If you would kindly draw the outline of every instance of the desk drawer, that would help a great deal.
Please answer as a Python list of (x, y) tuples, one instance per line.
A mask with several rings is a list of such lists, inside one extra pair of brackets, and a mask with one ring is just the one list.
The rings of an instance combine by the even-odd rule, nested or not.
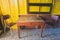
[(43, 24), (43, 22), (20, 22), (19, 21), (18, 26), (24, 26), (22, 25), (27, 26), (38, 26)]

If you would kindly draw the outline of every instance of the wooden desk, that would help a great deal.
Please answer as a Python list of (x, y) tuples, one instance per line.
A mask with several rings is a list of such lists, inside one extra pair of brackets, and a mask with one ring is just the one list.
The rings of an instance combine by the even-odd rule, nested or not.
[[(31, 26), (34, 27), (35, 26), (36, 27), (36, 26), (40, 26), (41, 27), (41, 32), (40, 32), (40, 35), (42, 37), (43, 29), (44, 29), (44, 21), (43, 20), (41, 20), (40, 19), (38, 20), (38, 19), (36, 19), (35, 17), (34, 18), (25, 18), (25, 17), (24, 18), (20, 17), (20, 19), (18, 20), (17, 25), (18, 26), (18, 35), (20, 39), (20, 28), (21, 26), (27, 26), (27, 27), (31, 27)], [(35, 18), (35, 19), (34, 18)], [(30, 20), (31, 19), (31, 20)]]

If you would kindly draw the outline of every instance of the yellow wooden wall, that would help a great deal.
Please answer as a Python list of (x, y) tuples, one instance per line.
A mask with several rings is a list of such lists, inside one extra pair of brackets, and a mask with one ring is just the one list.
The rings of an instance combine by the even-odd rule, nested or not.
[[(1, 0), (1, 10), (3, 15), (10, 15), (10, 11), (9, 4), (8, 0)], [(10, 18), (6, 20), (9, 24), (11, 22), (11, 18)]]
[[(16, 23), (18, 19), (18, 5), (17, 0), (9, 0), (10, 10), (10, 14), (13, 22)], [(14, 29), (18, 28), (17, 27), (17, 24), (16, 24), (11, 27)]]
[(0, 15), (1, 13), (1, 0), (0, 1)]
[(29, 0), (29, 3), (52, 3), (52, 0)]
[(9, 0), (10, 10), (10, 14), (12, 18), (12, 21), (15, 22), (17, 21), (18, 17), (18, 9), (17, 0)]
[(54, 6), (53, 7), (52, 15), (60, 15), (60, 2), (56, 2)]
[[(12, 22), (16, 23), (18, 19), (18, 5), (17, 0), (9, 0), (10, 9), (10, 13), (12, 20)], [(17, 27), (17, 24), (16, 24), (11, 27), (14, 29), (18, 28)]]
[[(27, 5), (27, 0), (19, 0), (18, 3), (19, 11), (19, 15), (23, 15), (28, 14), (27, 11), (28, 3)], [(52, 0), (28, 0), (30, 4), (31, 3), (52, 3)], [(38, 12), (39, 10), (38, 11), (39, 6), (34, 6), (36, 7), (32, 6), (34, 7), (31, 6), (29, 11), (34, 11), (35, 13), (37, 9)], [(40, 11), (42, 12), (49, 11), (51, 9), (48, 7), (41, 7)]]
[[(19, 14), (21, 15), (21, 14), (24, 15), (24, 14), (29, 14), (27, 13), (27, 0), (19, 0), (19, 4), (18, 5), (19, 5)], [(60, 2), (56, 2), (55, 5), (53, 5), (53, 10), (52, 10), (52, 13), (51, 13), (52, 15), (60, 15), (60, 9), (59, 8), (60, 7)], [(29, 0), (29, 3), (52, 3), (52, 0)], [(45, 11), (49, 11), (50, 9), (49, 7), (41, 7), (40, 11), (42, 12), (44, 11), (45, 12)], [(36, 12), (37, 9), (37, 13), (39, 10), (38, 9), (39, 7), (36, 6), (35, 7), (30, 7), (30, 11), (35, 11)], [(53, 2), (54, 2), (55, 0), (53, 0)], [(54, 3), (53, 3), (54, 4)]]
[[(30, 9), (29, 12), (49, 12), (50, 11), (50, 7), (46, 6), (30, 6), (29, 9)], [(29, 3), (52, 3), (52, 0), (29, 0)], [(40, 8), (40, 9), (39, 10), (39, 8)]]
[(19, 15), (26, 15), (27, 13), (27, 0), (18, 0), (18, 4), (19, 8), (18, 6), (19, 10)]

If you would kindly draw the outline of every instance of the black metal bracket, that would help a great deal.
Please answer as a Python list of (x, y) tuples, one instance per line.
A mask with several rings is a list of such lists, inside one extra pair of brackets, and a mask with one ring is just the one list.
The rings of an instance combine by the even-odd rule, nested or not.
[(51, 6), (53, 4), (51, 3), (29, 3), (28, 2), (29, 6)]

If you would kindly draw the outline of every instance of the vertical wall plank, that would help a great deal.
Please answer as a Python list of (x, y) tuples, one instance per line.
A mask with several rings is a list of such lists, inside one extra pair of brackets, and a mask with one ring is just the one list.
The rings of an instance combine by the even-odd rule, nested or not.
[[(10, 17), (10, 11), (9, 4), (8, 0), (0, 0), (1, 2), (1, 9), (2, 15), (9, 15)], [(8, 23), (12, 22), (11, 21), (11, 18), (10, 18), (5, 21)]]
[(27, 14), (27, 0), (19, 0), (19, 13), (20, 15), (24, 15)]
[[(16, 23), (18, 19), (18, 5), (17, 0), (9, 0), (10, 10), (10, 14), (13, 22)], [(13, 25), (12, 28), (15, 29), (17, 28), (17, 25)]]
[(11, 21), (16, 22), (18, 18), (18, 7), (17, 0), (10, 0), (9, 2), (10, 6), (10, 10), (11, 14), (10, 12), (12, 19), (13, 20)]
[(53, 8), (52, 15), (60, 15), (60, 2), (56, 2)]

